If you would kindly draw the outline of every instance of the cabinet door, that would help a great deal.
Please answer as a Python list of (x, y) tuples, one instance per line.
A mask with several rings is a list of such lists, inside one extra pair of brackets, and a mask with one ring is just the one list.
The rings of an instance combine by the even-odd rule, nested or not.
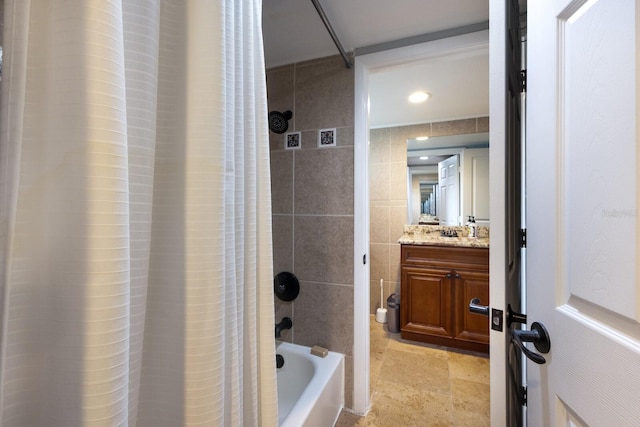
[(442, 270), (423, 268), (402, 267), (401, 312), (401, 319), (403, 338), (417, 339), (415, 334), (449, 337), (453, 337), (452, 318), (452, 294), (450, 272)]
[(489, 277), (487, 273), (477, 272), (472, 272), (458, 271), (453, 273), (455, 278), (454, 287), (454, 294), (456, 310), (455, 333), (456, 340), (472, 341), (489, 344), (489, 323), (487, 317), (479, 314), (471, 313), (468, 309), (469, 303), (472, 298), (480, 298), (480, 305), (489, 305)]

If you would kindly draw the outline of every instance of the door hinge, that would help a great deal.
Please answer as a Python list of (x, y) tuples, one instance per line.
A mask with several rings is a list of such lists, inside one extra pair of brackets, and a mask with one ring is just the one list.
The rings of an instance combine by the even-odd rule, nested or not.
[(521, 391), (521, 398), (522, 406), (527, 406), (527, 386), (522, 386)]
[(522, 248), (526, 248), (527, 238), (527, 230), (525, 229), (521, 229), (519, 234), (520, 246)]
[(364, 254), (363, 257), (363, 265), (366, 265), (366, 254)]
[(527, 71), (526, 69), (520, 71), (520, 92), (524, 93), (525, 91), (526, 93), (526, 75)]

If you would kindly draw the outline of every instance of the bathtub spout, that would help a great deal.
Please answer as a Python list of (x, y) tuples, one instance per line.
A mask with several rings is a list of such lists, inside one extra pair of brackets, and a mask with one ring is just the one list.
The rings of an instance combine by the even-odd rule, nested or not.
[(281, 322), (276, 324), (275, 327), (275, 338), (279, 338), (281, 337), (281, 333), (282, 331), (287, 329), (291, 329), (292, 325), (292, 320), (288, 317), (284, 317), (281, 321)]

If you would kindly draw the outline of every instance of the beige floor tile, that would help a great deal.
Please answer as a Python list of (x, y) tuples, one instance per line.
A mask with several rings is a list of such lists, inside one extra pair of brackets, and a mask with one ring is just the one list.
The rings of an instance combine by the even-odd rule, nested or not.
[(380, 376), (378, 381), (383, 380), (390, 381), (418, 389), (448, 394), (450, 393), (449, 374), (447, 359), (442, 357), (434, 357), (430, 355), (423, 355), (404, 351), (400, 351), (388, 348), (386, 352)]
[(452, 378), (473, 381), (485, 384), (489, 384), (490, 382), (489, 358), (481, 357), (471, 355), (449, 352), (449, 363), (450, 377)]
[(375, 317), (370, 317), (370, 386), (372, 391), (371, 410), (365, 417), (344, 411), (336, 423), (337, 427), (367, 426), (372, 427), (401, 426), (405, 427), (448, 426), (462, 427), (466, 426), (481, 427), (490, 425), (489, 386), (489, 358), (452, 351), (442, 347), (402, 340), (399, 334), (392, 334), (387, 331), (386, 325), (375, 322)]
[(414, 388), (409, 386), (389, 381), (380, 380), (373, 397), (371, 410), (366, 418), (366, 423), (358, 425), (381, 426), (453, 426), (453, 407), (450, 395), (437, 393)]
[(481, 414), (473, 412), (468, 412), (463, 410), (459, 410), (454, 408), (454, 425), (457, 427), (490, 427), (490, 414)]
[(376, 385), (383, 363), (384, 356), (389, 342), (389, 334), (386, 330), (386, 325), (375, 322), (375, 316), (370, 316), (370, 394), (372, 395)]
[(370, 362), (370, 395), (372, 395), (374, 391), (378, 381), (383, 364), (383, 360), (377, 360), (371, 357)]
[(390, 341), (388, 336), (386, 334), (376, 333), (372, 333), (370, 337), (370, 347), (371, 357), (376, 359), (383, 360), (382, 359)]
[(447, 359), (448, 357), (447, 351), (442, 347), (432, 346), (432, 345), (408, 341), (399, 338), (395, 339), (390, 339), (388, 348), (391, 349), (416, 354)]
[(451, 379), (451, 387), (453, 399), (453, 404), (456, 411), (463, 411), (476, 414), (484, 414), (488, 415), (490, 412), (490, 390), (489, 385), (471, 381), (456, 379)]
[(370, 332), (373, 338), (374, 335), (379, 336), (383, 336), (389, 338), (390, 334), (387, 329), (387, 325), (384, 323), (380, 323), (376, 322), (375, 317), (375, 315), (370, 315), (370, 322), (369, 324), (370, 328)]

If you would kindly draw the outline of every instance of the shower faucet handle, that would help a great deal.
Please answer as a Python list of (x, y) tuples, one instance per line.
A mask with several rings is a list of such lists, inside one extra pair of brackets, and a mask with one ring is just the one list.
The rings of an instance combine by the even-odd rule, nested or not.
[(281, 321), (281, 322), (276, 324), (275, 327), (275, 338), (281, 338), (281, 333), (282, 331), (287, 329), (291, 329), (293, 325), (292, 320), (288, 317), (284, 317)]

